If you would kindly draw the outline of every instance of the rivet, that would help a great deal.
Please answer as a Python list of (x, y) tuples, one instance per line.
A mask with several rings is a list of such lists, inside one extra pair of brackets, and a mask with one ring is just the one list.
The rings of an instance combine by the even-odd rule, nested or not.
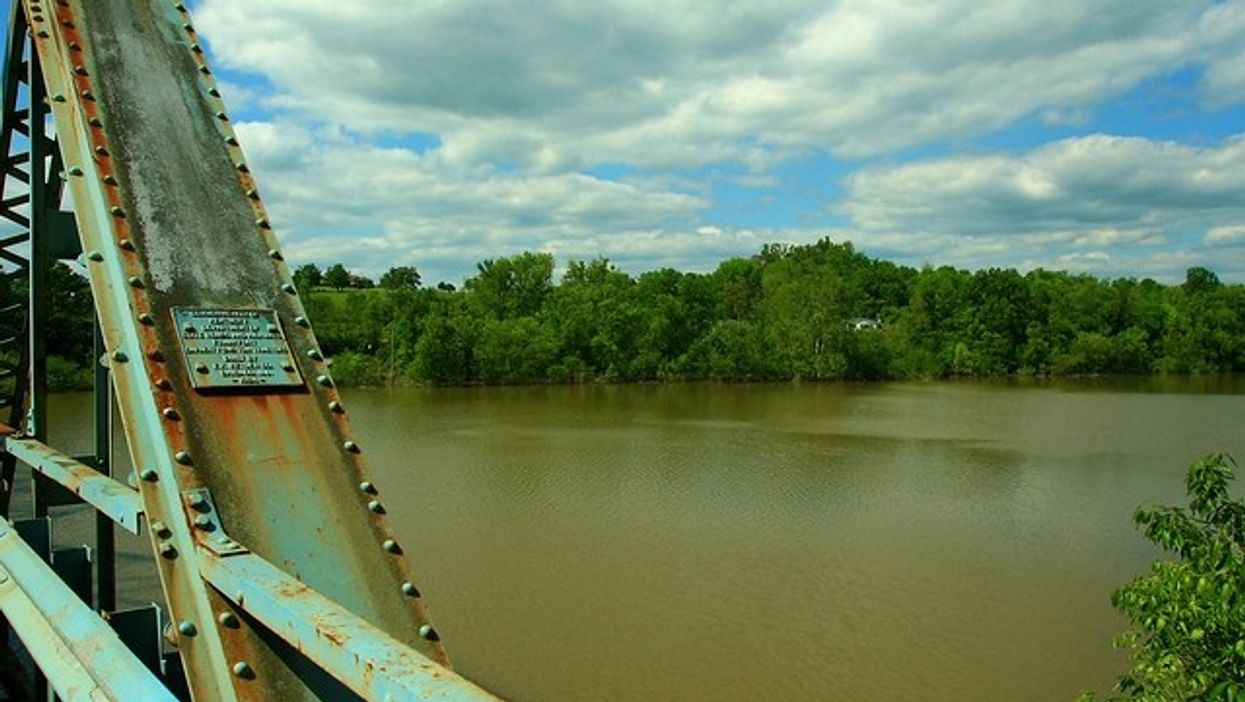
[(74, 23), (69, 19), (64, 19), (63, 18), (62, 23), (65, 27), (72, 28), (74, 27)]
[(420, 637), (426, 640), (435, 642), (440, 640), (439, 634), (436, 631), (430, 624), (425, 624), (418, 629)]
[(305, 353), (311, 359), (319, 361), (324, 359), (321, 352), (316, 349), (310, 349)]
[(98, 145), (93, 148), (96, 154), (103, 156), (107, 156), (109, 153), (108, 149), (102, 145)]
[(258, 199), (259, 197), (258, 191), (254, 188), (250, 188), (245, 191), (246, 197), (253, 199)]
[(92, 117), (88, 119), (89, 125), (93, 127), (102, 127), (102, 121), (97, 117)]
[(208, 89), (209, 95), (219, 98), (220, 97), (220, 93), (218, 89), (214, 87)]
[(195, 625), (189, 621), (181, 621), (178, 626), (178, 631), (185, 636), (194, 636), (197, 632)]
[(204, 530), (208, 530), (212, 524), (210, 515), (200, 514), (194, 519), (195, 526)]
[(359, 485), (359, 489), (363, 492), (369, 494), (376, 494), (376, 489), (374, 485), (369, 481), (362, 481)]
[(227, 612), (221, 612), (217, 617), (218, 622), (222, 625), (231, 628), (237, 628), (239, 624), (238, 618), (231, 612), (225, 611)]
[(155, 521), (150, 524), (151, 531), (162, 538), (169, 536), (171, 532), (163, 521)]
[(167, 559), (172, 559), (176, 558), (177, 554), (176, 548), (170, 543), (166, 541), (161, 543), (159, 547), (159, 552), (161, 556)]
[(405, 595), (413, 597), (420, 597), (421, 593), (415, 585), (409, 582), (403, 582), (401, 586), (402, 591)]
[(174, 8), (180, 11), (185, 11), (186, 7), (185, 7), (184, 3), (179, 2), (174, 4)]
[(81, 65), (76, 65), (73, 70), (77, 75), (84, 76), (88, 75), (87, 69)]
[(193, 25), (190, 23), (185, 23), (181, 26), (185, 31), (189, 32), (193, 31)]
[(296, 288), (290, 283), (287, 283), (282, 285), (281, 289), (288, 294), (294, 295), (297, 294)]
[(162, 411), (162, 415), (166, 418), (170, 420), (176, 420), (180, 418), (180, 416), (176, 409), (172, 407), (165, 407)]
[(81, 176), (85, 173), (80, 167), (74, 166), (68, 170), (69, 174), (75, 176)]
[(147, 326), (152, 326), (155, 322), (154, 318), (151, 314), (147, 313), (140, 313), (137, 318), (140, 323)]
[(131, 276), (128, 280), (129, 286), (140, 289), (145, 287), (143, 282), (141, 278), (137, 276)]
[(118, 183), (116, 179), (112, 174), (104, 175), (102, 179), (104, 183), (108, 185), (114, 186)]
[(295, 371), (295, 366), (291, 363), (283, 363), (282, 369), (287, 373), (291, 373)]
[(385, 551), (393, 554), (397, 554), (401, 553), (401, 549), (395, 540), (391, 539), (387, 539), (382, 542), (382, 546)]
[(238, 146), (238, 141), (235, 136), (231, 134), (226, 136), (224, 140), (228, 145), (234, 146)]
[(248, 165), (244, 162), (238, 162), (234, 165), (237, 171), (243, 173), (248, 173), (249, 169)]
[(332, 412), (337, 413), (344, 413), (344, 407), (339, 401), (333, 400), (328, 403), (328, 407)]
[(104, 260), (103, 256), (100, 252), (96, 251), (92, 251), (87, 253), (87, 258), (92, 261), (99, 262)]
[(94, 100), (94, 97), (92, 93), (89, 89), (84, 89), (79, 92), (83, 98), (87, 100)]
[(356, 442), (348, 440), (343, 443), (343, 449), (348, 452), (353, 453), (359, 453), (360, 449)]
[(122, 350), (117, 350), (112, 353), (111, 357), (115, 361), (121, 363), (128, 362), (128, 357)]
[(57, 93), (52, 96), (53, 101), (58, 102), (65, 102), (66, 100), (65, 96), (61, 93)]
[(192, 52), (201, 53), (202, 49), (198, 43), (193, 43), (189, 46)]
[[(383, 505), (377, 500), (372, 500), (368, 502), (368, 508), (371, 512), (379, 514), (384, 514), (385, 512)], [(390, 550), (387, 545), (385, 550)]]
[(131, 239), (123, 239), (118, 242), (120, 247), (121, 248), (128, 251), (135, 251), (135, 246)]
[(110, 209), (110, 213), (117, 217), (124, 217), (125, 215), (124, 211), (121, 207), (115, 206)]
[(144, 481), (151, 482), (157, 482), (159, 478), (157, 471), (151, 468), (146, 468), (141, 471), (140, 476)]
[(257, 227), (266, 229), (271, 227), (269, 222), (266, 218), (260, 217), (255, 220), (255, 224)]
[(254, 670), (244, 661), (237, 661), (232, 667), (234, 674), (241, 678), (250, 679), (254, 677)]
[(198, 373), (203, 374), (207, 374), (210, 370), (208, 366), (204, 363), (201, 362), (196, 365), (195, 369)]
[(326, 375), (320, 375), (316, 377), (317, 383), (324, 387), (332, 387), (333, 383), (330, 377)]
[(161, 350), (157, 349), (152, 349), (146, 353), (147, 358), (155, 362), (164, 362), (165, 358)]
[(268, 250), (268, 255), (271, 259), (279, 261), (283, 260), (283, 256), (279, 250), (275, 249)]
[(45, 38), (43, 39), (49, 38), (50, 34), (45, 30), (40, 30), (36, 34), (41, 38)]
[(305, 328), (310, 326), (309, 320), (302, 316), (297, 316), (294, 321), (297, 325)]
[(199, 71), (203, 74), (210, 74), (210, 68), (205, 64), (199, 66)]
[(279, 328), (274, 324), (268, 324), (266, 327), (267, 332), (270, 334), (278, 334)]
[(219, 120), (226, 121), (229, 119), (226, 113), (222, 111), (219, 111), (214, 114)]
[(68, 45), (69, 49), (76, 51), (81, 49), (80, 45), (75, 41), (70, 41)]
[(183, 326), (183, 332), (188, 335), (192, 335), (198, 332), (192, 324), (187, 324)]
[(159, 378), (154, 383), (157, 388), (167, 391), (172, 389), (172, 385), (170, 381), (166, 378)]
[(191, 493), (188, 497), (188, 502), (191, 507), (198, 509), (204, 507), (207, 503), (206, 499), (201, 493)]
[(179, 463), (185, 465), (191, 465), (193, 462), (192, 458), (189, 453), (183, 450), (184, 451), (177, 451), (174, 455), (175, 460)]

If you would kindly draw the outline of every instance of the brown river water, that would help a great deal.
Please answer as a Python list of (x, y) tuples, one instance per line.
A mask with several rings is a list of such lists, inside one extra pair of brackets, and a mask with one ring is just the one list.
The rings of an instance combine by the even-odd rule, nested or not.
[[(1160, 555), (1134, 529), (1129, 515), (1142, 501), (1179, 502), (1187, 464), (1209, 451), (1228, 451), (1245, 462), (1245, 376), (1034, 383), (932, 383), (853, 385), (678, 385), (379, 390), (347, 390), (344, 398), (379, 485), (389, 494), (390, 517), (459, 671), (503, 696), (518, 700), (790, 700), (1011, 702), (1068, 701), (1083, 690), (1107, 690), (1127, 661), (1109, 642), (1125, 625), (1109, 605), (1109, 594)], [(136, 605), (160, 598), (145, 539), (126, 537), (120, 541), (121, 604)], [(83, 453), (89, 446), (90, 398), (84, 394), (53, 398), (53, 443)], [(81, 542), (89, 516), (75, 512), (58, 524), (58, 543)]]

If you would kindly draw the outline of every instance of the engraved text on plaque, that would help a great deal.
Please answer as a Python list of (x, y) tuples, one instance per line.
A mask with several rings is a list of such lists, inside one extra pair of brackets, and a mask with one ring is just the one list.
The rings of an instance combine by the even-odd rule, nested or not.
[(304, 385), (273, 309), (225, 309), (174, 307), (172, 313), (183, 352), (194, 387), (203, 390), (217, 390), (280, 387), (299, 387)]

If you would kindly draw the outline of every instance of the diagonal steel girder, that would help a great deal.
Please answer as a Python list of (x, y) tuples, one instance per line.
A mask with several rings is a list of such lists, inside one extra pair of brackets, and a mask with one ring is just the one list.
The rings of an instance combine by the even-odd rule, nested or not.
[[(206, 584), (201, 517), (184, 496), (203, 489), (212, 495), (222, 524), (255, 554), (436, 665), (449, 664), (404, 554), (388, 526), (383, 496), (369, 474), (284, 259), (184, 4), (165, 0), (22, 0), (31, 23), (112, 375), (144, 509), (151, 525), (152, 544), (192, 695), (198, 700), (314, 699), (329, 693), (296, 650), (274, 645), (272, 634), (255, 618), (242, 618), (240, 626), (222, 625), (234, 603)], [(211, 393), (202, 388), (174, 318), (175, 310), (245, 310), (274, 315), (291, 355), (292, 386)]]

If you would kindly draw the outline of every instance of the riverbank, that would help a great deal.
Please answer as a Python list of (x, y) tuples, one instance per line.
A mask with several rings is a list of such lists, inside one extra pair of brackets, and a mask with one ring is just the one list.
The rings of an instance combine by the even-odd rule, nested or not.
[[(324, 354), (335, 359), (333, 375), (344, 386), (424, 385), (436, 386), (711, 380), (724, 381), (818, 381), (1115, 374), (1245, 372), (1245, 285), (1222, 283), (1210, 269), (1192, 268), (1179, 286), (1129, 278), (1107, 280), (1064, 272), (991, 269), (972, 272), (946, 267), (916, 269), (861, 255), (849, 244), (824, 240), (811, 245), (767, 245), (756, 257), (725, 260), (710, 274), (661, 269), (632, 276), (603, 259), (570, 262), (555, 285), (553, 256), (532, 252), (483, 261), (463, 286), (420, 287), (418, 276), (390, 276), (393, 287), (330, 291), (308, 284), (302, 300)], [(63, 388), (81, 384), (91, 366), (90, 309), (85, 280), (68, 273), (55, 276), (58, 285), (78, 288), (55, 293), (53, 299), (79, 301), (64, 312), (47, 347), (61, 359)]]

